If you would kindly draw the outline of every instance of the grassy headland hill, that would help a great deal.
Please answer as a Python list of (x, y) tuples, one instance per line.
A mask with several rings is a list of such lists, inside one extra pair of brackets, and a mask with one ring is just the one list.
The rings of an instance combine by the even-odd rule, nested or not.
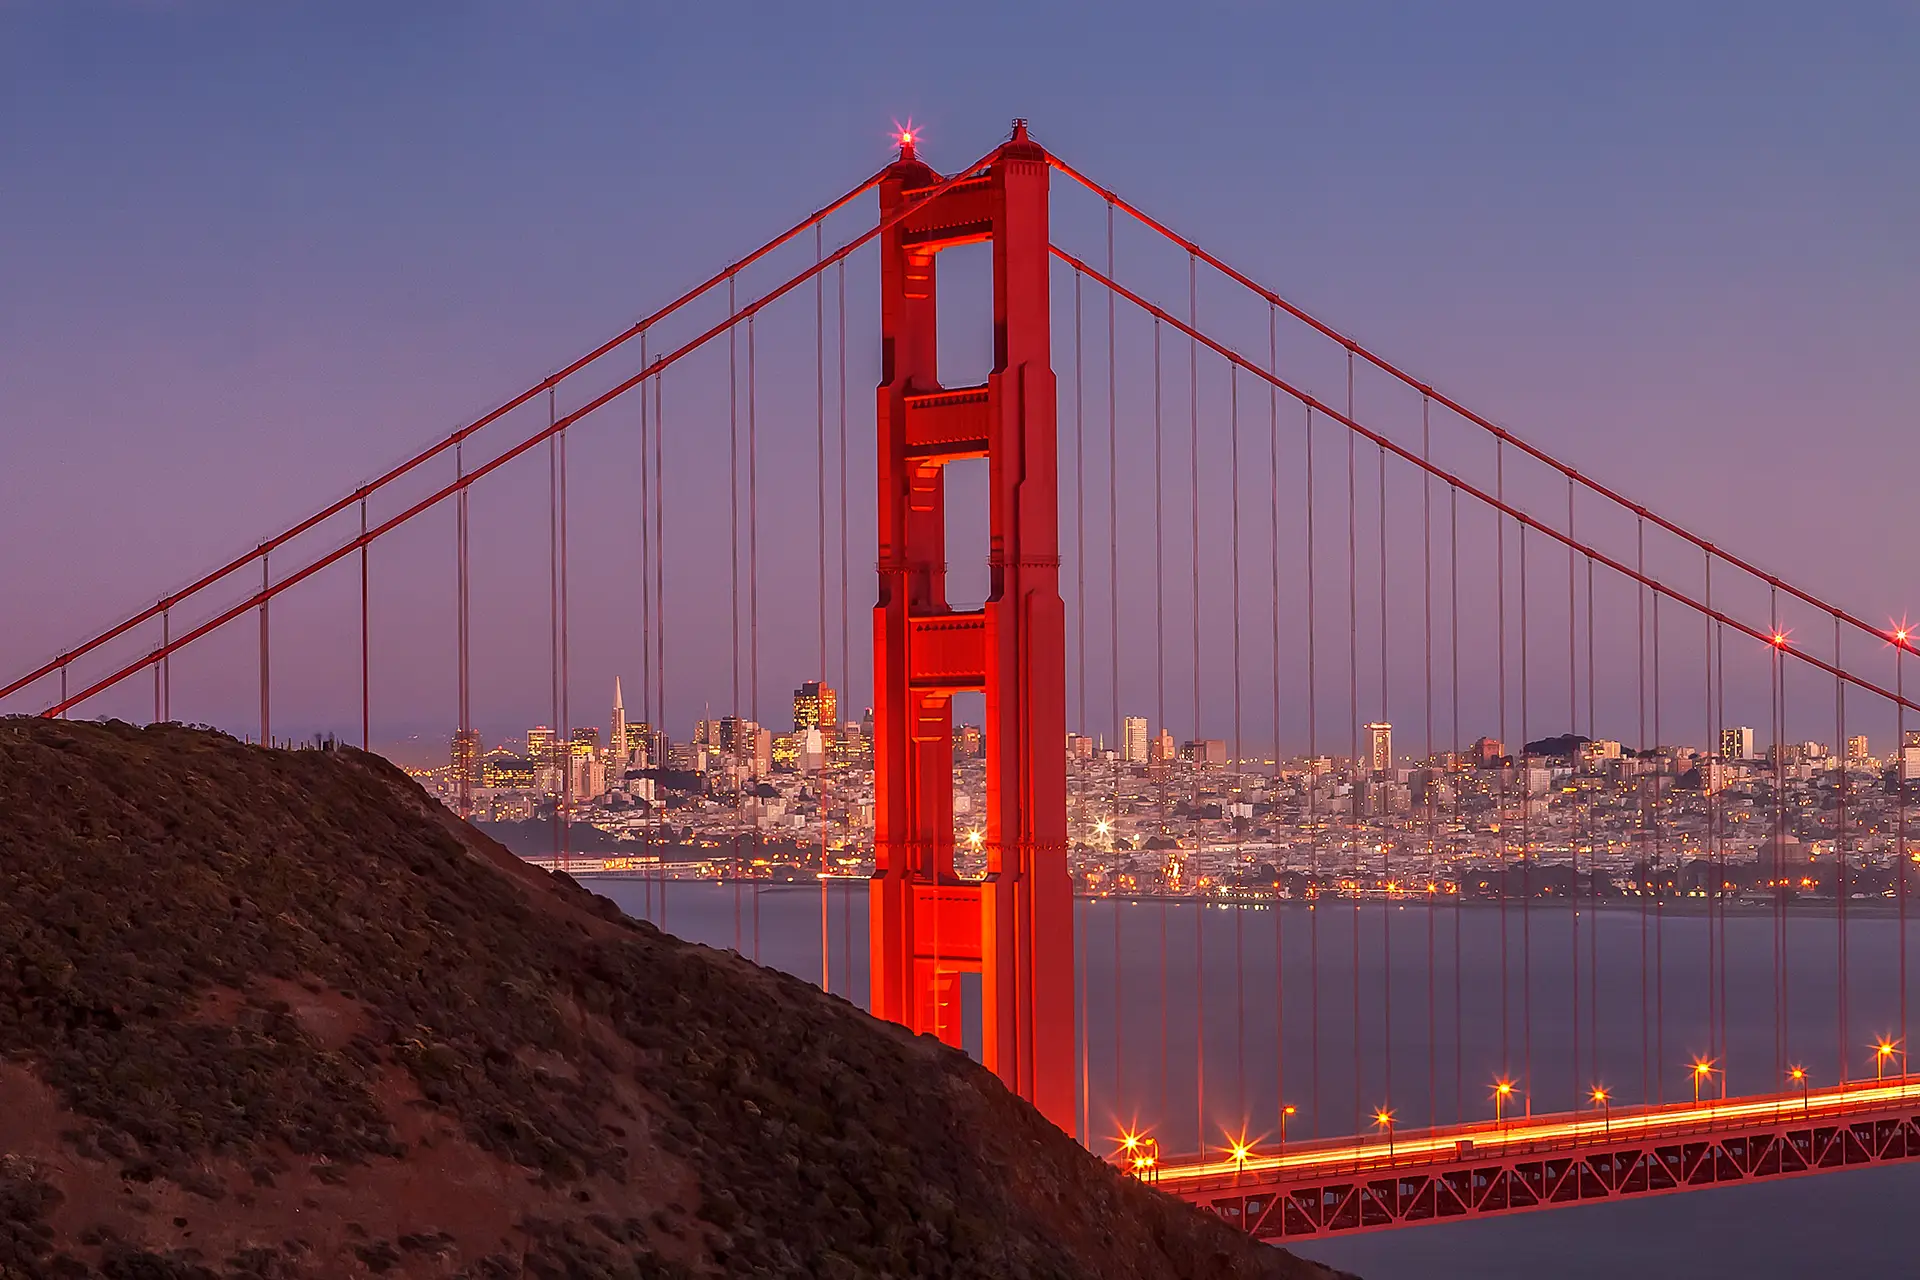
[(0, 720), (0, 1276), (149, 1279), (245, 1276), (690, 1277), (696, 1276), (1325, 1277), (1323, 1268), (1247, 1242), (1225, 1226), (1108, 1170), (963, 1056), (886, 1024), (795, 979), (660, 933), (568, 880), (531, 869), (454, 818), (385, 761), (353, 751), (263, 751), (202, 730)]

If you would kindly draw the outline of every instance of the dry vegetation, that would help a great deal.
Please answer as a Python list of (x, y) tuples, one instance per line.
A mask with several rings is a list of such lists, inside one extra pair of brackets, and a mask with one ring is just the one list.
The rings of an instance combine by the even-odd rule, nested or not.
[(1223, 1226), (1107, 1170), (962, 1056), (875, 1020), (799, 981), (657, 932), (565, 879), (531, 870), (457, 822), (389, 764), (357, 752), (268, 752), (189, 728), (0, 721), (0, 1277), (396, 1276), (889, 1276), (1072, 1277), (1324, 1276), (1319, 1267), (1249, 1244)]

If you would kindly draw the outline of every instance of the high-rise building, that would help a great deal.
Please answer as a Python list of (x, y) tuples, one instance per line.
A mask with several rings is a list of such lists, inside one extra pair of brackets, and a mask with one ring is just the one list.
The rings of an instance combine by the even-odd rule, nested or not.
[(1170, 761), (1175, 759), (1177, 755), (1176, 741), (1170, 731), (1163, 728), (1150, 739), (1148, 745), (1148, 757), (1149, 763)]
[(716, 722), (702, 722), (716, 725), (717, 746), (739, 775), (761, 776), (770, 771), (772, 762), (772, 733), (756, 722), (742, 717), (727, 716)]
[(1754, 729), (1749, 726), (1734, 726), (1722, 728), (1720, 738), (1720, 754), (1723, 759), (1732, 760), (1748, 760), (1754, 758)]
[(1195, 765), (1221, 766), (1227, 761), (1225, 740), (1213, 739), (1195, 739), (1185, 744), (1185, 754)]
[(1383, 721), (1370, 723), (1365, 726), (1368, 736), (1368, 769), (1372, 774), (1379, 775), (1391, 772), (1393, 767), (1392, 740), (1392, 724)]
[(494, 756), (483, 760), (481, 767), (482, 782), (485, 787), (496, 789), (528, 789), (535, 785), (535, 769), (531, 761), (510, 756)]
[[(577, 733), (569, 761), (568, 798), (571, 803), (578, 804), (596, 799), (606, 792), (604, 759), (594, 742), (580, 739)], [(597, 731), (593, 735), (597, 741)]]
[(607, 770), (617, 778), (625, 772), (630, 755), (630, 748), (627, 719), (623, 703), (620, 678), (616, 675), (607, 757)]
[(1503, 742), (1485, 735), (1473, 743), (1468, 756), (1476, 764), (1482, 766), (1493, 765), (1505, 757), (1507, 753)]
[(803, 773), (814, 773), (824, 767), (827, 757), (826, 735), (820, 729), (812, 728), (796, 733), (796, 767)]
[(529, 730), (527, 735), (528, 757), (533, 766), (535, 789), (545, 794), (556, 795), (560, 792), (564, 778), (565, 758), (556, 737), (555, 730), (541, 724)]
[(1130, 716), (1123, 719), (1122, 734), (1122, 759), (1129, 764), (1144, 764), (1148, 762), (1149, 737), (1147, 720), (1143, 717)]
[(537, 765), (551, 760), (554, 738), (554, 731), (546, 725), (538, 725), (527, 732), (527, 758)]
[(953, 727), (953, 752), (956, 759), (974, 759), (984, 754), (984, 736), (981, 727), (969, 724), (960, 724)]
[(794, 691), (793, 700), (794, 729), (796, 733), (809, 729), (819, 729), (830, 733), (837, 723), (837, 697), (834, 688), (821, 681), (808, 681)]
[(480, 733), (476, 730), (469, 729), (455, 732), (451, 746), (451, 777), (456, 789), (456, 793), (464, 804), (470, 797), (471, 789), (481, 785), (480, 758), (482, 753)]
[(1847, 761), (1858, 761), (1865, 760), (1869, 755), (1869, 744), (1868, 737), (1862, 734), (1849, 736), (1846, 741), (1846, 748), (1845, 753)]
[(644, 769), (665, 767), (669, 753), (669, 745), (665, 734), (644, 721), (636, 725), (630, 725), (628, 734), (629, 752), (628, 769)]

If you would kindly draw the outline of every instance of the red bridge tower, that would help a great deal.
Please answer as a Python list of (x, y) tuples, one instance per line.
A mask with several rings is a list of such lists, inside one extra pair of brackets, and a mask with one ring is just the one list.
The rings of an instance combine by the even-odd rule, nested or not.
[[(1064, 608), (1059, 592), (1055, 379), (1050, 364), (1049, 159), (1017, 120), (1012, 138), (985, 167), (935, 193), (945, 179), (916, 159), (910, 133), (879, 188), (882, 220), (911, 209), (881, 236), (882, 380), (878, 390), (878, 600), (874, 611), (876, 868), (870, 889), (873, 1012), (956, 1045), (960, 1038), (959, 974), (981, 972), (983, 1055), (988, 1069), (1069, 1132), (1075, 1120), (1072, 890), (1066, 863)], [(994, 368), (985, 386), (943, 388), (937, 367), (936, 256), (943, 249), (982, 241), (993, 244)], [(990, 465), (990, 589), (982, 610), (956, 611), (947, 604), (943, 467), (957, 460), (985, 457)], [(961, 881), (953, 870), (952, 696), (967, 689), (985, 692), (987, 769), (986, 880)]]

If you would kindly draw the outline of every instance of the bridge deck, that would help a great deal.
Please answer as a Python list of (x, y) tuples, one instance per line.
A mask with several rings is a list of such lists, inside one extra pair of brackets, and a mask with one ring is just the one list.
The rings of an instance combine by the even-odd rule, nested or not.
[(1244, 1160), (1196, 1157), (1170, 1158), (1149, 1176), (1170, 1193), (1207, 1208), (1263, 1239), (1296, 1239), (1803, 1175), (1827, 1170), (1920, 1158), (1920, 1076), (1822, 1089), (1652, 1107), (1560, 1113), (1362, 1138), (1292, 1144), (1249, 1154)]

